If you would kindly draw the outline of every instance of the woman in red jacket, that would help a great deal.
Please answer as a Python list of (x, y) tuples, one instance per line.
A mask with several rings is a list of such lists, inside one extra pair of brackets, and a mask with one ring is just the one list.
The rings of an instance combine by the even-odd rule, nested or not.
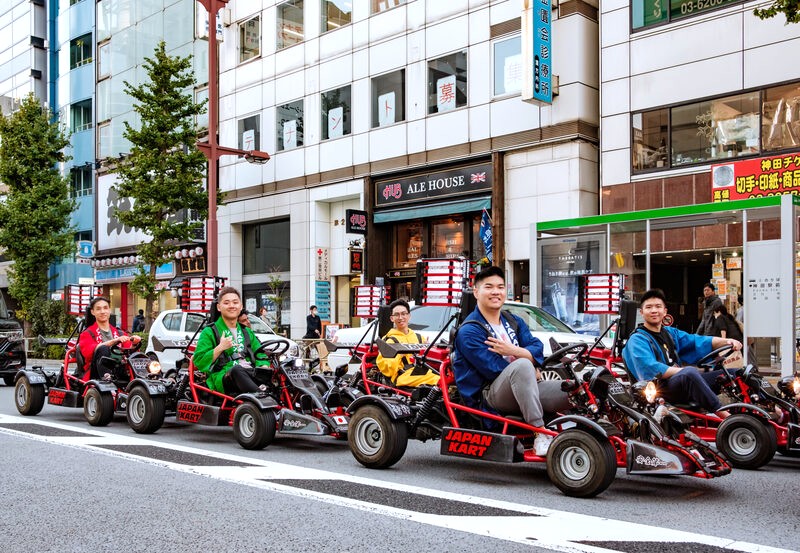
[(103, 378), (110, 379), (119, 363), (112, 355), (111, 347), (126, 342), (137, 343), (142, 339), (138, 336), (128, 336), (120, 329), (111, 325), (110, 320), (111, 309), (109, 301), (103, 297), (95, 297), (90, 301), (85, 318), (86, 329), (79, 336), (78, 347), (84, 361), (84, 375), (87, 370), (91, 370), (91, 378), (96, 379)]

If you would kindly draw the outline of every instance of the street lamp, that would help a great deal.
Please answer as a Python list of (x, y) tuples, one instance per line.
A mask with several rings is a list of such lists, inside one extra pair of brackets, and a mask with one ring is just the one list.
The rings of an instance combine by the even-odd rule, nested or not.
[(208, 276), (218, 276), (218, 235), (217, 212), (218, 164), (219, 158), (225, 155), (233, 155), (244, 157), (248, 162), (265, 163), (271, 158), (268, 153), (257, 150), (244, 150), (220, 146), (218, 142), (218, 105), (219, 101), (216, 23), (218, 11), (226, 6), (229, 0), (196, 0), (208, 11), (208, 26), (209, 76), (208, 80), (209, 108), (208, 140), (196, 144), (208, 159), (207, 185), (208, 193), (207, 242), (206, 251)]

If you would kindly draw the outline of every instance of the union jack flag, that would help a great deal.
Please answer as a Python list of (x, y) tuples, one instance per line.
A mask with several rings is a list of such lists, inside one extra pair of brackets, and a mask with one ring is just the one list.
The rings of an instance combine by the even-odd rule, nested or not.
[(486, 181), (486, 172), (483, 172), (479, 173), (474, 173), (470, 175), (470, 183), (472, 184), (484, 182)]

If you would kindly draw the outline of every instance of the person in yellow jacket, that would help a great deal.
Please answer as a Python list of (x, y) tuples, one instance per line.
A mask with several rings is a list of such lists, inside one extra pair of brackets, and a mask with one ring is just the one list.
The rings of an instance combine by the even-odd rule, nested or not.
[[(385, 358), (380, 354), (376, 361), (379, 370), (397, 386), (412, 387), (423, 385), (436, 385), (439, 379), (438, 375), (428, 370), (421, 374), (413, 374), (414, 368), (413, 355), (407, 354), (397, 356), (393, 358)], [(423, 337), (409, 328), (410, 316), (409, 304), (405, 301), (400, 299), (393, 301), (390, 305), (391, 319), (394, 326), (382, 339), (390, 343), (416, 344), (425, 342)]]

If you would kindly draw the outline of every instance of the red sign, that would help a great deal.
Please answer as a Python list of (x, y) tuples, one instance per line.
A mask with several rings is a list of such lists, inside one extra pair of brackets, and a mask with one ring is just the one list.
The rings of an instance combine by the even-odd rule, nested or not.
[(800, 153), (791, 153), (776, 156), (712, 165), (712, 202), (718, 202), (787, 194), (800, 194)]
[(363, 250), (352, 249), (349, 253), (350, 253), (350, 273), (359, 273), (363, 272)]

